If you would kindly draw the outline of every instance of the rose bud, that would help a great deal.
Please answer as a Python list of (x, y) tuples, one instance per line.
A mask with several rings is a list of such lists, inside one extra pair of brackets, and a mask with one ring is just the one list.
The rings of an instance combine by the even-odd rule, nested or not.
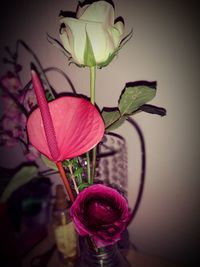
[(98, 1), (91, 4), (81, 6), (79, 4), (76, 15), (76, 18), (70, 17), (63, 17), (62, 15), (60, 21), (61, 25), (60, 32), (60, 36), (63, 46), (73, 59), (78, 65), (87, 66), (97, 66), (102, 67), (107, 65), (110, 63), (121, 47), (121, 42), (123, 38), (124, 28), (124, 24), (122, 19), (115, 20), (114, 8), (111, 4), (105, 1)]

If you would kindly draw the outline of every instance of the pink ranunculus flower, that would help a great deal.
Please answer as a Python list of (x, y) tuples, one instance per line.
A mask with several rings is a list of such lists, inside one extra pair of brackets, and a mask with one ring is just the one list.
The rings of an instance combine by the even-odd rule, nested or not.
[(130, 215), (128, 207), (128, 202), (119, 192), (114, 189), (101, 184), (96, 184), (87, 188), (80, 192), (76, 199), (71, 208), (71, 215), (76, 228), (80, 235), (84, 236), (87, 235), (92, 235), (93, 238), (97, 247), (98, 248), (109, 245), (113, 244), (120, 239), (120, 235), (125, 229), (127, 225)]

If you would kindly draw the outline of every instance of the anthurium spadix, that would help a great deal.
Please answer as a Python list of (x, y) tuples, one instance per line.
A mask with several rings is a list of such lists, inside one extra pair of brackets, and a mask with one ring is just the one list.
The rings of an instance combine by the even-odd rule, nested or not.
[[(55, 162), (59, 170), (63, 174), (62, 166), (61, 162), (66, 159), (69, 159), (85, 153), (97, 145), (102, 138), (105, 129), (103, 121), (97, 109), (88, 101), (83, 98), (68, 96), (64, 96), (56, 99), (48, 103), (45, 96), (43, 87), (37, 74), (33, 69), (31, 72), (33, 85), (37, 98), (39, 108), (33, 111), (29, 117), (27, 123), (27, 130), (31, 144), (52, 161)], [(69, 185), (67, 179), (62, 177), (70, 198), (73, 202), (73, 196)]]

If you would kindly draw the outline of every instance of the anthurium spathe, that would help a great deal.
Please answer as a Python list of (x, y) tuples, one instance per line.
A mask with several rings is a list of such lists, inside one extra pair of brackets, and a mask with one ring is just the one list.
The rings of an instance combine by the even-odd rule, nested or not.
[[(42, 92), (36, 92), (38, 100), (39, 108), (33, 111), (28, 120), (27, 124), (27, 128), (30, 141), (40, 152), (48, 157), (51, 161), (57, 162), (78, 156), (92, 149), (102, 138), (104, 131), (104, 123), (97, 109), (88, 101), (82, 98), (67, 96), (61, 97), (48, 103), (48, 105), (44, 95), (42, 99)], [(42, 87), (38, 78), (36, 72), (32, 72), (33, 82), (34, 88), (37, 88), (39, 84)]]
[(45, 155), (57, 165), (59, 171), (71, 200), (74, 201), (74, 198), (64, 172), (61, 162), (66, 159), (73, 158), (86, 152), (93, 148), (101, 139), (105, 130), (103, 121), (95, 106), (88, 101), (82, 98), (67, 96), (61, 97), (48, 103), (47, 103), (42, 84), (36, 72), (33, 69), (31, 72), (33, 85), (36, 95), (39, 108), (33, 111), (27, 121), (27, 129), (30, 141), (34, 147), (38, 149), (41, 153)]
[(96, 108), (88, 101), (82, 98), (73, 97), (65, 96), (52, 101), (48, 104), (55, 132), (55, 136), (58, 148), (58, 152), (56, 156), (51, 154), (50, 149), (51, 144), (48, 144), (40, 110), (39, 108), (34, 111), (29, 117), (27, 126), (30, 142), (43, 154), (53, 161), (56, 162), (75, 157), (84, 153), (88, 151), (96, 145), (101, 139), (103, 135), (104, 131), (104, 124), (100, 115)]

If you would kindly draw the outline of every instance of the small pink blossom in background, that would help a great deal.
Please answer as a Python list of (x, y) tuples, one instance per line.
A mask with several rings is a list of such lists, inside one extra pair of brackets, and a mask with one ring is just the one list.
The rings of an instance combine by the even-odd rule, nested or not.
[(0, 138), (2, 143), (4, 143), (5, 146), (12, 147), (16, 145), (16, 144), (20, 142), (19, 139), (23, 139), (25, 135), (25, 117), (23, 114), (19, 113), (14, 117), (12, 118), (4, 116), (1, 121), (0, 124), (1, 129), (3, 129), (3, 133), (2, 133)]
[(3, 129), (7, 132), (12, 136), (15, 138), (20, 138), (24, 137), (24, 131), (23, 114), (16, 114), (18, 115), (14, 118), (4, 117), (2, 121), (2, 125)]
[(18, 90), (22, 88), (22, 85), (20, 81), (13, 73), (9, 72), (6, 75), (2, 76), (0, 80), (2, 84), (10, 93), (14, 93), (14, 94), (18, 93)]
[(22, 112), (20, 105), (23, 106), (24, 96), (26, 92), (22, 90), (21, 82), (17, 76), (10, 72), (7, 73), (7, 74), (1, 77), (0, 82), (4, 89), (2, 94), (3, 112), (3, 116), (1, 117), (0, 124), (1, 135), (0, 138), (0, 143), (8, 147), (12, 147), (18, 144), (21, 140), (26, 141), (25, 127), (26, 129), (26, 116)]
[[(23, 93), (21, 82), (18, 77), (16, 77), (13, 73), (9, 72), (7, 74), (2, 77), (1, 77), (0, 81), (1, 85), (3, 85), (4, 88), (2, 96), (3, 106), (3, 110), (4, 116), (11, 118), (14, 118), (18, 116), (22, 112), (19, 106), (21, 104), (23, 104), (24, 95), (24, 91)], [(17, 103), (15, 102), (18, 102), (19, 105), (17, 105)]]
[(18, 141), (17, 139), (12, 137), (5, 133), (2, 133), (0, 137), (0, 145), (4, 145), (8, 147), (13, 147), (19, 143), (19, 139)]
[(11, 96), (5, 95), (2, 96), (3, 107), (3, 111), (5, 115), (6, 116), (12, 118), (16, 117), (16, 115), (20, 112), (19, 108), (12, 98), (9, 97)]
[(27, 160), (29, 161), (33, 161), (37, 160), (40, 156), (40, 154), (38, 150), (31, 145), (29, 143), (28, 147), (28, 151), (26, 152), (24, 152), (24, 154)]
[(116, 190), (107, 186), (99, 184), (95, 184), (83, 190), (77, 197), (71, 208), (71, 215), (76, 228), (80, 235), (84, 236), (87, 235), (91, 235), (93, 238), (97, 247), (97, 248), (113, 244), (121, 239), (121, 234), (126, 228), (130, 215), (128, 207), (128, 203), (126, 199)]
[(23, 100), (23, 104), (25, 108), (28, 112), (32, 110), (35, 105), (36, 107), (37, 101), (36, 96), (34, 90), (32, 89), (27, 89), (25, 93), (24, 91)]

